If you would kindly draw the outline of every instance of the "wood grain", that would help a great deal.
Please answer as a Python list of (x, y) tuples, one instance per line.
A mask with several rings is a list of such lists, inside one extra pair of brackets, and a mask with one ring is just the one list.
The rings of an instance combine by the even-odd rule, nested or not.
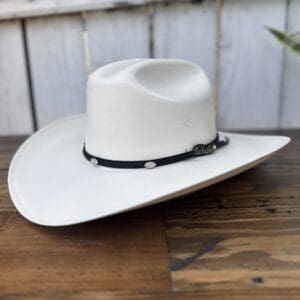
[(271, 2), (267, 1), (249, 1), (225, 0), (223, 4), (221, 24), (221, 67), (220, 88), (218, 104), (218, 119), (220, 127), (229, 129), (236, 128), (277, 128), (279, 125), (280, 94), (282, 65), (282, 49), (265, 28), (265, 25), (281, 29), (284, 28), (285, 18), (285, 1), (275, 0)]
[(8, 21), (0, 23), (0, 135), (19, 134), (30, 134), (33, 130), (32, 118), (30, 106), (30, 98), (27, 77), (25, 55), (22, 34), (21, 21)]
[(2, 211), (0, 215), (3, 219), (0, 234), (0, 296), (6, 296), (13, 294), (50, 294), (69, 292), (79, 292), (87, 290), (113, 290), (117, 291), (145, 289), (154, 290), (161, 290), (170, 288), (167, 260), (167, 256), (162, 215), (158, 209), (147, 209), (95, 222), (91, 222), (84, 225), (62, 228), (43, 228), (30, 224), (19, 215), (14, 213), (9, 216), (7, 211)]
[(300, 131), (282, 131), (277, 133), (291, 136), (292, 140), (291, 144), (272, 158), (251, 170), (216, 185), (172, 201), (108, 218), (75, 226), (60, 228), (49, 228), (37, 226), (28, 222), (17, 213), (8, 196), (6, 179), (9, 162), (18, 145), (23, 141), (24, 137), (0, 137), (0, 299), (105, 299), (232, 299), (299, 299), (300, 289), (300, 180)]
[[(10, 199), (8, 191), (7, 182), (7, 175), (10, 162), (19, 145), (25, 140), (25, 137), (13, 136), (9, 137), (0, 137), (0, 216), (2, 211), (9, 212), (7, 213), (15, 212), (15, 209)], [(0, 230), (1, 226), (0, 224)]]
[(73, 16), (65, 16), (30, 19), (26, 21), (26, 26), (31, 70), (32, 74), (33, 93), (36, 107), (38, 128), (54, 120), (65, 116), (85, 111), (86, 79), (83, 46), (83, 39), (81, 18), (78, 14)]
[(183, 290), (205, 290), (214, 291), (237, 290), (270, 289), (275, 288), (288, 289), (299, 289), (300, 283), (300, 193), (300, 173), (298, 152), (300, 148), (298, 133), (296, 140), (291, 145), (274, 157), (255, 168), (229, 180), (189, 196), (166, 204), (166, 217), (167, 233), (173, 284), (176, 289)]
[(88, 35), (91, 64), (92, 70), (94, 70), (106, 64), (119, 60), (130, 58), (145, 57), (149, 57), (149, 35), (148, 26), (149, 28), (147, 9), (143, 8), (138, 9), (132, 9), (128, 11), (92, 12), (86, 14), (86, 28)]
[(154, 57), (159, 58), (180, 58), (190, 60), (200, 65), (207, 73), (210, 79), (214, 82), (215, 64), (215, 5), (214, 1), (203, 1), (193, 4), (188, 4), (176, 3), (168, 5), (156, 5), (153, 22), (153, 29)]
[[(300, 111), (300, 87), (299, 83), (300, 71), (300, 60), (298, 56), (293, 53), (288, 52), (290, 51), (285, 51), (285, 57), (283, 77), (283, 92), (281, 118), (281, 127), (285, 128), (300, 127), (300, 119), (299, 115)], [(299, 32), (300, 24), (300, 20), (299, 16), (300, 12), (300, 2), (296, 0), (292, 0), (289, 2), (288, 13), (288, 20), (287, 24), (288, 26), (287, 30), (294, 33)]]

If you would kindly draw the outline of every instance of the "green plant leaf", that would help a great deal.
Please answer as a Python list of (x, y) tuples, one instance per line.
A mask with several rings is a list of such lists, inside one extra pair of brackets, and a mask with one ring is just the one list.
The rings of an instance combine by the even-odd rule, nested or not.
[(298, 55), (300, 55), (300, 38), (290, 33), (284, 32), (273, 28), (267, 27), (267, 28), (270, 32), (283, 46), (292, 51)]

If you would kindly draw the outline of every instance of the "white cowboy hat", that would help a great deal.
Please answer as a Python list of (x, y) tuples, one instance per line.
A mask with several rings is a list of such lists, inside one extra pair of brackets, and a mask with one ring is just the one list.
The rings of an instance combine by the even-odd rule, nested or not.
[(10, 195), (16, 207), (25, 218), (40, 225), (58, 226), (74, 224), (92, 220), (163, 201), (200, 189), (235, 175), (260, 163), (289, 142), (290, 138), (279, 136), (263, 136), (217, 132), (209, 82), (204, 72), (196, 65), (183, 60), (155, 59), (131, 59), (110, 64), (97, 70), (89, 77), (87, 89), (87, 113), (66, 118), (50, 124), (33, 135), (19, 148), (10, 165), (8, 180)]

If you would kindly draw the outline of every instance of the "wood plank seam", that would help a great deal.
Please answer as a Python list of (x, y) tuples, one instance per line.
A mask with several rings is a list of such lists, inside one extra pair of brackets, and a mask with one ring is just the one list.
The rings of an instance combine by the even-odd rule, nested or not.
[[(279, 99), (280, 103), (279, 102), (278, 119), (278, 128), (282, 128), (283, 109), (284, 103), (284, 73), (285, 75), (287, 65), (286, 62), (287, 56), (286, 58), (287, 52), (287, 51), (284, 47), (282, 50), (281, 66), (280, 83), (280, 95)], [(289, 14), (290, 4), (290, 0), (285, 0), (285, 14), (284, 31), (287, 31), (289, 26)]]
[(148, 17), (149, 21), (148, 22), (149, 40), (149, 56), (150, 58), (154, 58), (154, 32), (153, 28), (154, 24), (153, 25), (154, 19), (154, 17), (156, 6), (152, 3), (148, 5)]
[(37, 121), (37, 114), (33, 90), (32, 79), (32, 75), (31, 70), (29, 53), (27, 36), (26, 25), (24, 20), (21, 20), (22, 36), (24, 50), (25, 60), (25, 65), (27, 77), (27, 81), (29, 93), (29, 98), (31, 114), (31, 117), (33, 129), (35, 132), (38, 128)]
[(216, 26), (215, 31), (216, 29), (215, 40), (215, 69), (215, 82), (214, 93), (213, 97), (216, 113), (217, 116), (218, 103), (219, 99), (220, 78), (221, 50), (220, 44), (221, 36), (221, 18), (222, 0), (215, 0), (215, 12), (216, 16), (215, 18)]

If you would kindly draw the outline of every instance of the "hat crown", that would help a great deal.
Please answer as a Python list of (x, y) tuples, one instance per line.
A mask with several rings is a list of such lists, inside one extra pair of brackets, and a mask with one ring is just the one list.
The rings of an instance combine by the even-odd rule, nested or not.
[(207, 144), (215, 138), (216, 132), (214, 108), (211, 98), (211, 91), (208, 78), (200, 67), (192, 63), (183, 60), (167, 59), (132, 59), (109, 64), (93, 72), (89, 77), (87, 88), (87, 123), (85, 139), (85, 146), (88, 152), (95, 156), (107, 159), (131, 161), (156, 159), (162, 157), (170, 156), (189, 151), (197, 144)]

